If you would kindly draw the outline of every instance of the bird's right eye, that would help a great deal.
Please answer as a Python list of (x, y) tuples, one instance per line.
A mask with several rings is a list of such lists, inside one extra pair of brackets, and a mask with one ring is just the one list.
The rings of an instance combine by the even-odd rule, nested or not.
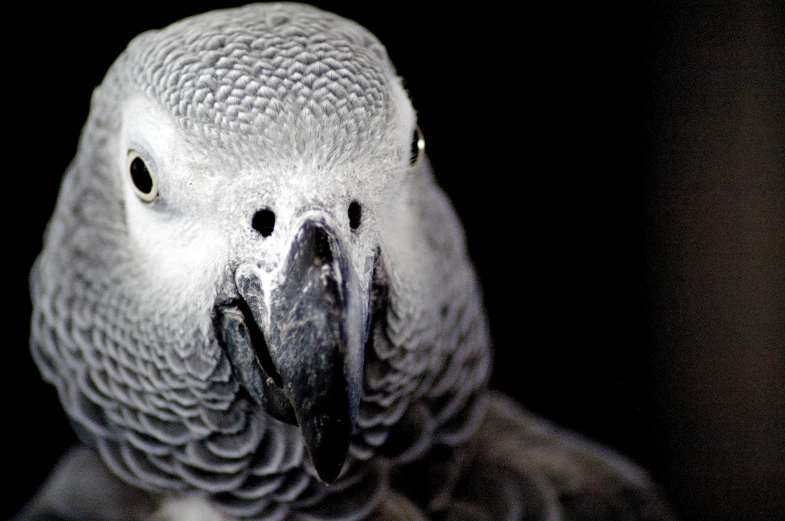
[(128, 154), (127, 169), (134, 192), (140, 200), (147, 203), (152, 202), (158, 194), (157, 182), (152, 170), (148, 164), (141, 156), (138, 152), (131, 150)]

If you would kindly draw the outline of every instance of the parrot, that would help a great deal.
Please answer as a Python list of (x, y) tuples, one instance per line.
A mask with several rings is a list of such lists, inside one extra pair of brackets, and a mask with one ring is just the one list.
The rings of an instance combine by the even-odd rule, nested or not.
[(198, 15), (134, 38), (93, 93), (89, 115), (44, 236), (44, 246), (31, 271), (31, 354), (45, 381), (53, 385), (81, 444), (65, 455), (18, 519), (131, 520), (375, 520), (672, 519), (672, 514), (645, 471), (613, 451), (549, 423), (489, 387), (493, 353), (480, 284), (468, 256), (463, 229), (445, 193), (436, 185), (413, 106), (383, 46), (373, 34), (354, 22), (305, 4), (254, 4)]

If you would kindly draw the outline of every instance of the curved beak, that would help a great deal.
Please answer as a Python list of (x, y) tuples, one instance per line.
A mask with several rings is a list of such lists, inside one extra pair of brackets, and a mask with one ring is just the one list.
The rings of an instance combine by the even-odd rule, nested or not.
[(241, 380), (254, 399), (276, 418), (299, 425), (309, 456), (321, 480), (331, 484), (338, 476), (345, 460), (360, 401), (363, 351), (367, 334), (367, 318), (362, 311), (359, 281), (334, 233), (324, 223), (312, 220), (303, 224), (293, 241), (282, 271), (270, 290), (269, 309), (265, 307), (261, 281), (255, 271), (247, 265), (238, 269), (235, 278), (242, 302), (222, 310), (220, 324), (229, 356)]

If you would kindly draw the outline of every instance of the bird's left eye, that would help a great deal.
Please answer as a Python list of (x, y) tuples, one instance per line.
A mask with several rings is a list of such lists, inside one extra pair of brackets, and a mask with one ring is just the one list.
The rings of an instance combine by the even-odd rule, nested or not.
[(128, 154), (127, 169), (134, 192), (140, 200), (147, 203), (152, 202), (158, 194), (157, 182), (152, 170), (146, 161), (142, 158), (138, 152), (131, 150)]
[(416, 125), (412, 138), (410, 153), (410, 166), (414, 166), (418, 165), (424, 153), (425, 145), (424, 137), (419, 125)]

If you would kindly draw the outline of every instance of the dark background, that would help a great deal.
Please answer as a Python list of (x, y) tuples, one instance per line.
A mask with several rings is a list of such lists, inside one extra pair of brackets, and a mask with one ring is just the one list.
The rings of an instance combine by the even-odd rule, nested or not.
[[(529, 409), (613, 447), (648, 468), (682, 519), (785, 519), (785, 239), (785, 7), (774, 2), (691, 2), (686, 7), (648, 1), (623, 8), (575, 2), (548, 7), (519, 5), (520, 13), (487, 2), (468, 8), (433, 9), (419, 3), (349, 5), (344, 2), (317, 2), (319, 6), (360, 22), (377, 35), (386, 46), (412, 98), (438, 180), (450, 196), (466, 228), (470, 253), (482, 280), (496, 351), (494, 385), (517, 398)], [(15, 134), (6, 150), (5, 248), (6, 344), (0, 367), (6, 483), (0, 498), (0, 516), (7, 517), (26, 501), (73, 439), (53, 389), (43, 384), (27, 352), (29, 309), (26, 277), (55, 199), (60, 177), (74, 153), (92, 89), (133, 35), (215, 7), (219, 3), (191, 2), (189, 8), (165, 8), (157, 3), (133, 2), (90, 10), (64, 5), (44, 8), (34, 3), (6, 16), (7, 35), (19, 30), (4, 46), (5, 129)]]

